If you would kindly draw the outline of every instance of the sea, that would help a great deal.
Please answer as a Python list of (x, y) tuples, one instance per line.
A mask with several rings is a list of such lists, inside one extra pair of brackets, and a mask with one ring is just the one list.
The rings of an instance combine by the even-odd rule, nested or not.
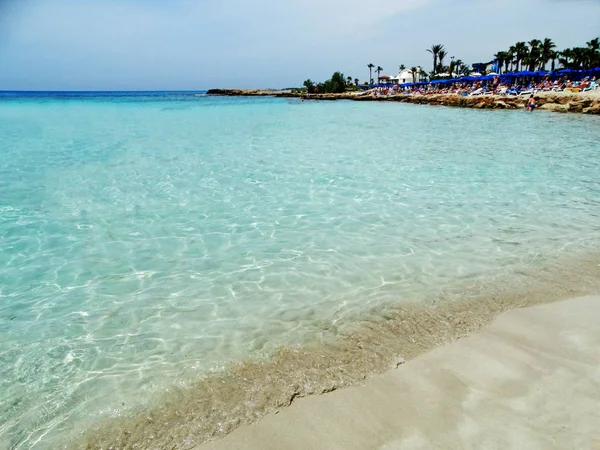
[(0, 449), (99, 448), (187, 448), (222, 435), (292, 402), (295, 397), (328, 391), (358, 382), (382, 369), (396, 356), (409, 357), (481, 326), (497, 311), (535, 301), (599, 290), (600, 223), (600, 117), (519, 111), (488, 111), (378, 102), (323, 102), (281, 98), (212, 97), (200, 92), (1, 92), (0, 101)]

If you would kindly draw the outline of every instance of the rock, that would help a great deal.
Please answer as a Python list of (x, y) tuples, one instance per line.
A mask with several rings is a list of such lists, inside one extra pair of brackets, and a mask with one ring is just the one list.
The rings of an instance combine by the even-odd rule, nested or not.
[(600, 103), (596, 103), (596, 104), (587, 108), (585, 108), (581, 111), (585, 114), (600, 114)]
[(578, 102), (572, 102), (567, 105), (568, 107), (568, 111), (571, 112), (582, 112), (583, 108), (582, 104)]
[(539, 109), (544, 110), (555, 112), (565, 113), (569, 111), (569, 109), (568, 105), (564, 104), (549, 103), (545, 103), (539, 107)]
[(392, 369), (396, 369), (401, 365), (405, 363), (405, 359), (403, 357), (399, 356), (394, 359), (391, 367)]

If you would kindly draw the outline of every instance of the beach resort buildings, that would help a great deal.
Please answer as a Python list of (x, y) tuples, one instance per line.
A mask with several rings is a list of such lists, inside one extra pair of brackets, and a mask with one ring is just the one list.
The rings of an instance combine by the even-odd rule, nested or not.
[(421, 67), (417, 67), (417, 69), (414, 75), (414, 80), (413, 77), (413, 72), (409, 69), (404, 69), (399, 72), (397, 76), (392, 76), (382, 75), (378, 77), (378, 84), (388, 84), (392, 85), (396, 84), (415, 83), (420, 82), (422, 77), (421, 74), (422, 72)]

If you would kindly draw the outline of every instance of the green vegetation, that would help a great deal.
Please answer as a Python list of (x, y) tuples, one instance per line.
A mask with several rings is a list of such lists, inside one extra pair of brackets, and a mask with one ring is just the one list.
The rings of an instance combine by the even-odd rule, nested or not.
[[(502, 72), (527, 70), (531, 71), (544, 70), (555, 70), (557, 61), (561, 64), (560, 68), (573, 69), (586, 69), (600, 67), (600, 38), (596, 38), (586, 43), (586, 47), (580, 47), (568, 48), (562, 51), (556, 51), (556, 45), (549, 37), (543, 40), (533, 39), (527, 42), (517, 42), (506, 51), (498, 51), (493, 58), (498, 61), (499, 71)], [(447, 67), (444, 63), (447, 52), (443, 44), (436, 44), (425, 50), (433, 55), (433, 66), (432, 77), (442, 73), (465, 75), (469, 74), (473, 69), (468, 65), (464, 64), (462, 60), (453, 58)]]
[(324, 82), (316, 84), (310, 79), (306, 80), (303, 84), (309, 94), (316, 93), (342, 93), (346, 91), (347, 87), (351, 85), (352, 77), (345, 78), (341, 72), (335, 72), (330, 79)]
[(600, 67), (600, 38), (595, 38), (586, 43), (586, 47), (578, 47), (568, 48), (561, 51), (556, 51), (556, 45), (550, 38), (546, 38), (542, 41), (535, 39), (527, 42), (517, 42), (506, 51), (501, 51), (496, 53), (495, 57), (499, 62), (500, 67), (504, 66), (504, 71), (519, 70), (545, 70), (550, 62), (550, 70), (555, 70), (557, 60), (564, 69), (587, 69)]
[[(548, 37), (543, 40), (533, 39), (527, 42), (517, 42), (507, 50), (497, 52), (494, 56), (494, 60), (498, 61), (499, 72), (530, 70), (528, 71), (564, 69), (587, 69), (600, 67), (600, 38), (595, 38), (586, 43), (586, 47), (575, 47), (557, 51), (555, 43)], [(414, 80), (417, 76), (422, 81), (429, 79), (453, 77), (453, 74), (468, 75), (473, 71), (473, 67), (452, 56), (448, 65), (444, 64), (448, 53), (443, 44), (435, 44), (425, 51), (431, 53), (433, 60), (432, 70), (429, 74), (421, 68), (413, 67), (409, 68)], [(330, 79), (322, 83), (315, 83), (309, 79), (303, 83), (307, 93), (340, 93), (349, 90), (355, 90), (359, 82), (358, 78), (346, 77), (340, 72), (335, 72)], [(370, 62), (367, 66), (369, 70), (369, 81), (363, 84), (374, 84), (373, 74), (374, 70), (379, 78), (383, 68)], [(408, 67), (401, 63), (398, 70), (403, 71)], [(556, 67), (558, 62), (561, 67)]]
[(369, 68), (369, 83), (372, 84), (373, 84), (372, 71), (373, 68), (375, 68), (375, 65), (373, 63), (369, 63), (367, 67)]

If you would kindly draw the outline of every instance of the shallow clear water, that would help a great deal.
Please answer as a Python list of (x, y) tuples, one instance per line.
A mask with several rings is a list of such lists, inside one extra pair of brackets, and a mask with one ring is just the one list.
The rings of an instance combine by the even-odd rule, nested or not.
[(44, 448), (76, 425), (136, 408), (170, 385), (185, 383), (232, 360), (264, 354), (281, 344), (294, 344), (322, 338), (321, 330), (343, 326), (360, 312), (391, 302), (425, 299), (468, 280), (493, 278), (567, 254), (597, 250), (600, 243), (600, 118), (519, 111), (478, 111), (366, 102), (303, 102), (281, 99), (214, 98), (166, 93), (157, 96), (0, 96), (0, 442), (0, 448)]

